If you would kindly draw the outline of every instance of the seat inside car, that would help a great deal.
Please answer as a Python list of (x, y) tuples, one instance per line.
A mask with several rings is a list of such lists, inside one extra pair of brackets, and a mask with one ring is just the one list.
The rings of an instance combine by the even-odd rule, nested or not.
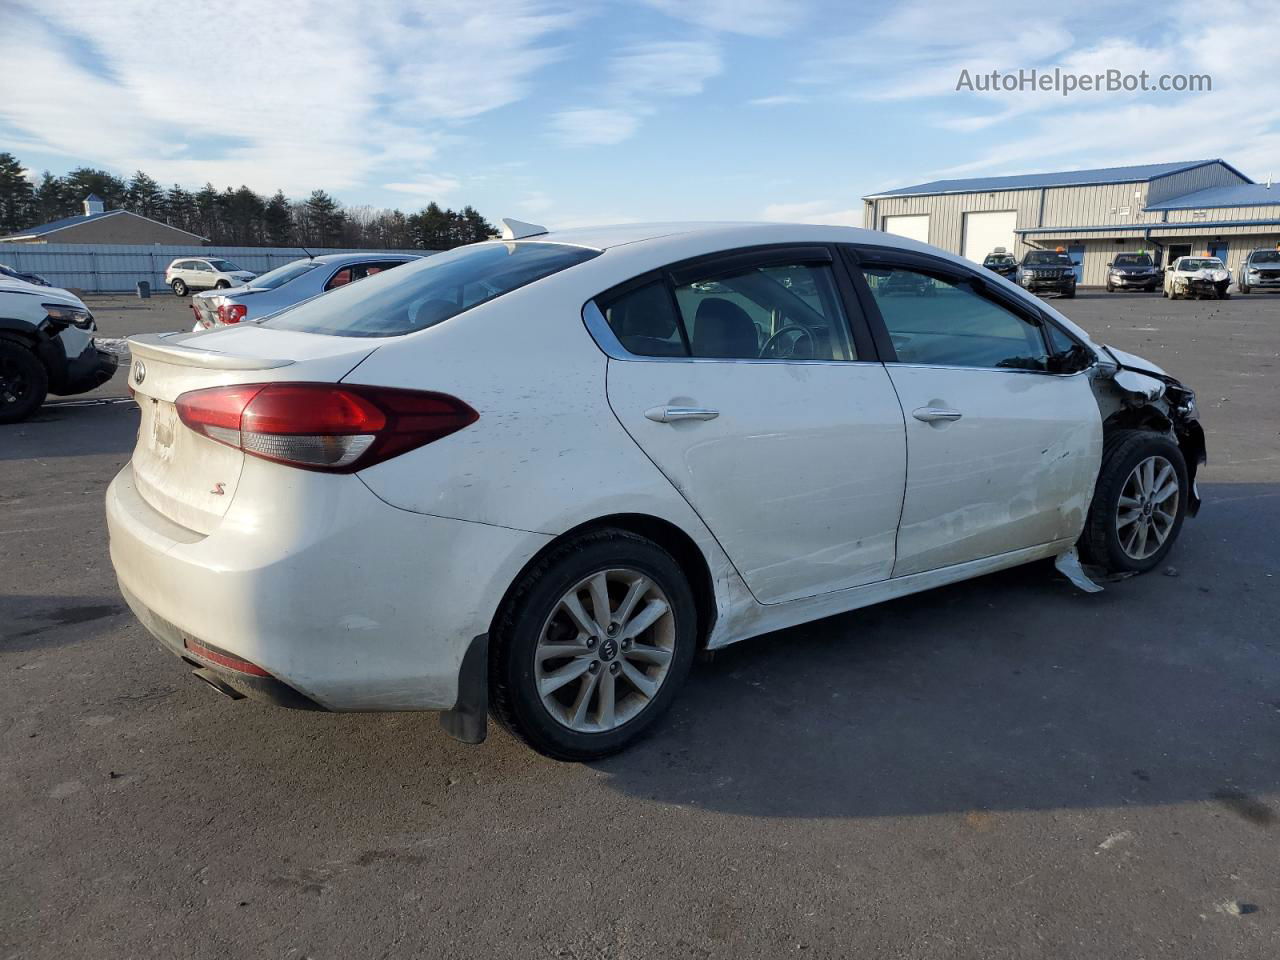
[(757, 327), (745, 310), (728, 300), (717, 297), (711, 297), (702, 301), (696, 310), (691, 345), (693, 356), (731, 358), (758, 358), (760, 347)]
[(685, 356), (683, 342), (677, 335), (676, 322), (666, 288), (658, 284), (639, 289), (615, 303), (609, 310), (609, 321), (623, 347), (632, 353), (643, 356)]

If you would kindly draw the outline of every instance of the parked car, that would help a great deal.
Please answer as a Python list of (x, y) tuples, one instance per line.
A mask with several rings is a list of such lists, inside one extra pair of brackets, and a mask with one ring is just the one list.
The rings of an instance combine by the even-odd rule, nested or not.
[(255, 278), (255, 273), (241, 268), (229, 260), (222, 258), (188, 258), (174, 259), (165, 271), (165, 282), (177, 296), (186, 296), (191, 290), (221, 289), (242, 286)]
[(0, 264), (0, 277), (18, 280), (40, 286), (53, 286), (50, 282), (43, 277), (34, 273), (19, 271), (5, 264)]
[(1106, 285), (1107, 292), (1113, 292), (1118, 289), (1139, 289), (1152, 293), (1160, 284), (1162, 275), (1151, 256), (1145, 253), (1124, 253), (1116, 256), (1114, 260), (1107, 264), (1108, 271)]
[(92, 314), (78, 297), (65, 290), (0, 276), (0, 425), (22, 421), (36, 412), (49, 394), (72, 395), (92, 390), (110, 378), (116, 370), (117, 362), (115, 355), (96, 349), (93, 336), (96, 326)]
[(192, 296), (191, 307), (196, 319), (193, 332), (262, 318), (325, 292), (377, 273), (422, 258), (413, 254), (354, 253), (325, 255), (297, 260), (261, 275), (244, 287), (228, 291), (216, 290)]
[(1074, 269), (1077, 265), (1066, 253), (1059, 251), (1030, 251), (1024, 256), (1017, 274), (1017, 283), (1024, 289), (1036, 294), (1055, 293), (1064, 298), (1074, 298), (1076, 291), (1076, 278)]
[(1242, 264), (1237, 282), (1239, 293), (1247, 295), (1254, 291), (1280, 290), (1280, 249), (1264, 249), (1251, 252)]
[(1220, 258), (1207, 256), (1185, 256), (1177, 259), (1164, 274), (1163, 285), (1163, 295), (1169, 299), (1209, 297), (1219, 299), (1228, 299), (1231, 276)]
[(1016, 280), (1018, 265), (1018, 260), (1003, 247), (998, 247), (984, 258), (983, 266), (992, 271), (1010, 280)]
[(1084, 586), (1074, 548), (1108, 571), (1143, 572), (1162, 564), (1198, 499), (1194, 480), (1205, 449), (1192, 391), (1148, 361), (1095, 343), (1084, 330), (1009, 282), (961, 258), (877, 231), (806, 225), (628, 225), (549, 233), (507, 222), (506, 239), (460, 247), (319, 296), (252, 326), (132, 338), (132, 382), (142, 414), (136, 449), (106, 493), (110, 554), (125, 598), (150, 633), (222, 693), (328, 710), (439, 710), (453, 736), (483, 740), (488, 710), (532, 747), (562, 760), (597, 758), (624, 748), (659, 719), (687, 675), (697, 651), (1046, 557)]

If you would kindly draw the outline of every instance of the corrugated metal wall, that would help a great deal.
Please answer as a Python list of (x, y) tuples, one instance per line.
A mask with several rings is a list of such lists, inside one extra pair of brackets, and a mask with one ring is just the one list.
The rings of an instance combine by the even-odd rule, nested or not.
[(1151, 181), (1148, 199), (1149, 203), (1158, 203), (1169, 199), (1212, 187), (1237, 185), (1246, 181), (1221, 164), (1211, 164), (1188, 171), (1159, 178)]
[[(0, 261), (19, 271), (39, 274), (56, 286), (90, 292), (132, 291), (138, 281), (149, 281), (153, 290), (165, 291), (163, 275), (168, 263), (179, 257), (205, 258), (214, 256), (229, 259), (244, 269), (261, 273), (308, 255), (299, 247), (222, 247), (178, 245), (46, 244), (0, 244)], [(311, 248), (310, 253), (317, 255), (337, 253), (429, 253), (421, 250), (361, 250), (345, 248)]]

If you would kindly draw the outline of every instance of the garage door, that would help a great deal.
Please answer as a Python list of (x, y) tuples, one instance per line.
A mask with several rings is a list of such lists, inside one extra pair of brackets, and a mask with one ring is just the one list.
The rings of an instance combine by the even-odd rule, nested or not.
[(929, 243), (929, 214), (922, 215), (907, 215), (885, 216), (884, 221), (884, 232), (906, 237), (925, 243)]
[(964, 214), (964, 235), (963, 256), (980, 264), (996, 247), (1004, 247), (1010, 254), (1014, 251), (1016, 220), (1016, 211), (969, 213)]

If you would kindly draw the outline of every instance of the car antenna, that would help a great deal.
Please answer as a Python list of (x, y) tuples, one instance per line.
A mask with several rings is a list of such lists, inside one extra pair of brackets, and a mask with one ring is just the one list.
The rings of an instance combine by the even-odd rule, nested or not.
[(314, 260), (316, 256), (310, 252), (305, 246), (300, 245), (300, 249), (307, 255), (309, 259)]

